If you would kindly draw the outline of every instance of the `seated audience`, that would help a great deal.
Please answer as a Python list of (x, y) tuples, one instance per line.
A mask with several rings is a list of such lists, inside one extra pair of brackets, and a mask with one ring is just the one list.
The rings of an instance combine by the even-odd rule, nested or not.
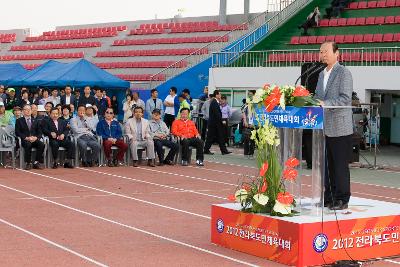
[[(152, 120), (150, 120), (150, 127), (151, 133), (154, 143), (155, 149), (159, 158), (159, 165), (161, 166), (164, 164), (173, 165), (174, 160), (175, 156), (179, 149), (179, 145), (176, 143), (170, 140), (170, 131), (165, 122), (161, 120), (161, 111), (158, 109), (154, 109), (152, 112)], [(168, 154), (164, 161), (164, 153), (163, 146), (164, 146), (170, 149)]]
[(59, 166), (58, 155), (59, 147), (64, 147), (66, 150), (66, 160), (64, 164), (64, 168), (73, 168), (73, 161), (75, 157), (75, 147), (72, 141), (68, 137), (69, 130), (66, 123), (64, 119), (59, 118), (59, 111), (57, 108), (53, 108), (50, 113), (50, 118), (44, 123), (43, 132), (44, 135), (48, 136), (49, 140), (49, 145), (51, 149), (53, 158), (53, 164), (52, 168), (55, 169)]
[[(124, 165), (124, 155), (128, 148), (128, 145), (123, 141), (122, 136), (122, 130), (120, 125), (118, 121), (114, 119), (114, 114), (112, 108), (107, 108), (105, 112), (105, 118), (100, 120), (97, 126), (97, 135), (101, 137), (103, 141), (103, 145), (105, 156), (107, 160), (107, 166), (111, 167), (115, 166), (116, 167)], [(118, 151), (116, 159), (112, 159), (112, 152), (111, 147), (114, 146), (118, 147)]]
[(320, 16), (320, 12), (318, 7), (315, 7), (314, 11), (310, 13), (307, 17), (307, 19), (303, 24), (298, 26), (299, 29), (303, 28), (304, 30), (303, 36), (304, 35), (308, 35), (308, 29), (319, 25)]
[[(82, 165), (85, 167), (91, 167), (98, 164), (98, 160), (100, 151), (100, 147), (99, 143), (95, 134), (95, 128), (90, 127), (86, 117), (85, 112), (86, 111), (85, 106), (79, 106), (77, 116), (71, 119), (70, 123), (72, 132), (77, 140), (78, 149), (79, 149), (82, 161)], [(89, 146), (90, 150), (86, 150)]]
[(125, 131), (129, 139), (130, 143), (131, 152), (133, 160), (133, 166), (138, 168), (138, 151), (137, 151), (139, 147), (145, 147), (147, 155), (148, 161), (148, 165), (155, 168), (154, 161), (155, 156), (154, 149), (154, 143), (151, 134), (148, 120), (143, 118), (143, 108), (140, 106), (136, 106), (134, 109), (134, 115), (132, 118), (128, 119), (125, 125)]
[(180, 143), (182, 150), (182, 166), (187, 166), (189, 159), (189, 146), (192, 146), (196, 148), (196, 164), (199, 166), (204, 166), (203, 159), (204, 161), (204, 155), (203, 151), (204, 143), (201, 139), (198, 131), (194, 122), (189, 119), (189, 115), (190, 111), (188, 108), (182, 108), (180, 112), (180, 119), (175, 120), (172, 125), (172, 134), (180, 138)]
[[(28, 170), (32, 168), (37, 169), (42, 169), (41, 164), (39, 164), (44, 162), (43, 154), (45, 146), (43, 142), (40, 140), (42, 137), (41, 125), (38, 120), (33, 119), (31, 115), (31, 108), (28, 104), (23, 107), (23, 116), (16, 120), (15, 131), (16, 136), (21, 139), (22, 146), (24, 149), (24, 157), (26, 165), (24, 169)], [(33, 165), (31, 163), (32, 160), (31, 157), (32, 148), (36, 148), (36, 156)]]

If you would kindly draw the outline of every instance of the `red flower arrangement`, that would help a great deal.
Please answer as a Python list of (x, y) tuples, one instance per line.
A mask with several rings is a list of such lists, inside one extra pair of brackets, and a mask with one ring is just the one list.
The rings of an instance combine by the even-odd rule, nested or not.
[(276, 86), (272, 91), (270, 95), (266, 98), (264, 103), (266, 108), (268, 112), (270, 112), (280, 103), (280, 99), (282, 94), (278, 86)]
[(289, 157), (285, 163), (286, 166), (292, 168), (297, 167), (299, 164), (300, 163), (298, 159), (294, 157), (290, 157), (290, 159)]
[(290, 181), (295, 181), (297, 177), (298, 173), (299, 172), (295, 169), (289, 168), (290, 169), (285, 169), (283, 172), (283, 178)]
[(292, 195), (288, 192), (282, 192), (278, 193), (277, 197), (277, 201), (278, 201), (282, 204), (287, 205), (291, 205), (293, 203), (294, 199)]

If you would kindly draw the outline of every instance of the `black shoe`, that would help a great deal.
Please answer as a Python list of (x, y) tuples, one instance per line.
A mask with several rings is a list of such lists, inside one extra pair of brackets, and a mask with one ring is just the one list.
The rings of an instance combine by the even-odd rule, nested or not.
[(168, 165), (172, 165), (170, 166), (174, 165), (174, 162), (170, 160), (164, 160), (164, 164)]
[(84, 161), (82, 161), (82, 167), (88, 167), (88, 163)]
[(69, 162), (65, 162), (63, 166), (65, 167), (63, 168), (67, 168), (72, 169), (75, 167)]
[(37, 162), (33, 164), (33, 169), (41, 169), (39, 170), (43, 169), (43, 168), (39, 162)]
[(336, 201), (330, 208), (330, 210), (343, 210), (348, 208), (348, 203), (344, 203), (344, 201), (340, 200)]
[(214, 155), (214, 153), (208, 150), (203, 152), (205, 153), (203, 154)]
[(135, 160), (133, 162), (133, 167), (138, 167), (138, 162), (139, 161)]
[(114, 164), (112, 160), (110, 159), (108, 160), (107, 161), (107, 166), (110, 167), (114, 167)]
[(88, 161), (87, 164), (88, 166), (86, 167), (93, 167), (93, 161)]
[(32, 164), (30, 163), (26, 163), (25, 170), (31, 170), (32, 168)]
[(113, 160), (113, 165), (114, 167), (118, 167), (118, 160), (116, 159)]
[(196, 165), (199, 166), (204, 166), (204, 164), (202, 160), (196, 160)]
[(147, 165), (151, 167), (155, 167), (154, 161), (151, 159), (150, 160), (149, 158), (148, 163)]
[(180, 165), (184, 166), (188, 166), (188, 161), (182, 160), (182, 164)]
[(53, 169), (57, 169), (59, 165), (55, 160), (52, 166)]
[(226, 152), (222, 152), (222, 155), (225, 155), (233, 153), (230, 151), (224, 151)]

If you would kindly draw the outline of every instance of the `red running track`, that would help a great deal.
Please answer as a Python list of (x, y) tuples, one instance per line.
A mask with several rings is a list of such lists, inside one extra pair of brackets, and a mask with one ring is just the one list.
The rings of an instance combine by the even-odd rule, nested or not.
[[(256, 169), (208, 162), (204, 168), (171, 166), (153, 168), (141, 167), (75, 169), (71, 170), (60, 169), (56, 170), (48, 169), (39, 171), (1, 170), (0, 177), (0, 266), (205, 266), (283, 266), (266, 260), (216, 246), (210, 243), (210, 208), (212, 204), (226, 202), (226, 196), (234, 191), (238, 182), (247, 176), (256, 175)], [(400, 203), (399, 189), (352, 183), (353, 195), (387, 201)], [(399, 266), (400, 258), (389, 261), (374, 262), (374, 266)], [(303, 183), (304, 192), (309, 188), (309, 177), (304, 177)]]

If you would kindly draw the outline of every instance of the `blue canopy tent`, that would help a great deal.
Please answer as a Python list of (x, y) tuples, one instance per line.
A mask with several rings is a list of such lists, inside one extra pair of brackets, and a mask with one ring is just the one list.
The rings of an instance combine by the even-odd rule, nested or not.
[(10, 64), (0, 64), (0, 84), (2, 84), (4, 85), (11, 79), (27, 73), (28, 72), (30, 72), (24, 68), (21, 64), (17, 63), (14, 63)]
[(69, 63), (62, 63), (51, 60), (26, 75), (19, 77), (10, 81), (10, 85), (17, 86), (33, 86), (56, 87), (63, 87), (68, 84), (74, 87), (83, 87), (87, 85), (92, 86), (98, 86), (102, 88), (117, 89), (125, 89), (130, 87), (130, 83), (119, 78), (99, 68), (90, 62), (84, 59), (82, 59), (77, 61)]

